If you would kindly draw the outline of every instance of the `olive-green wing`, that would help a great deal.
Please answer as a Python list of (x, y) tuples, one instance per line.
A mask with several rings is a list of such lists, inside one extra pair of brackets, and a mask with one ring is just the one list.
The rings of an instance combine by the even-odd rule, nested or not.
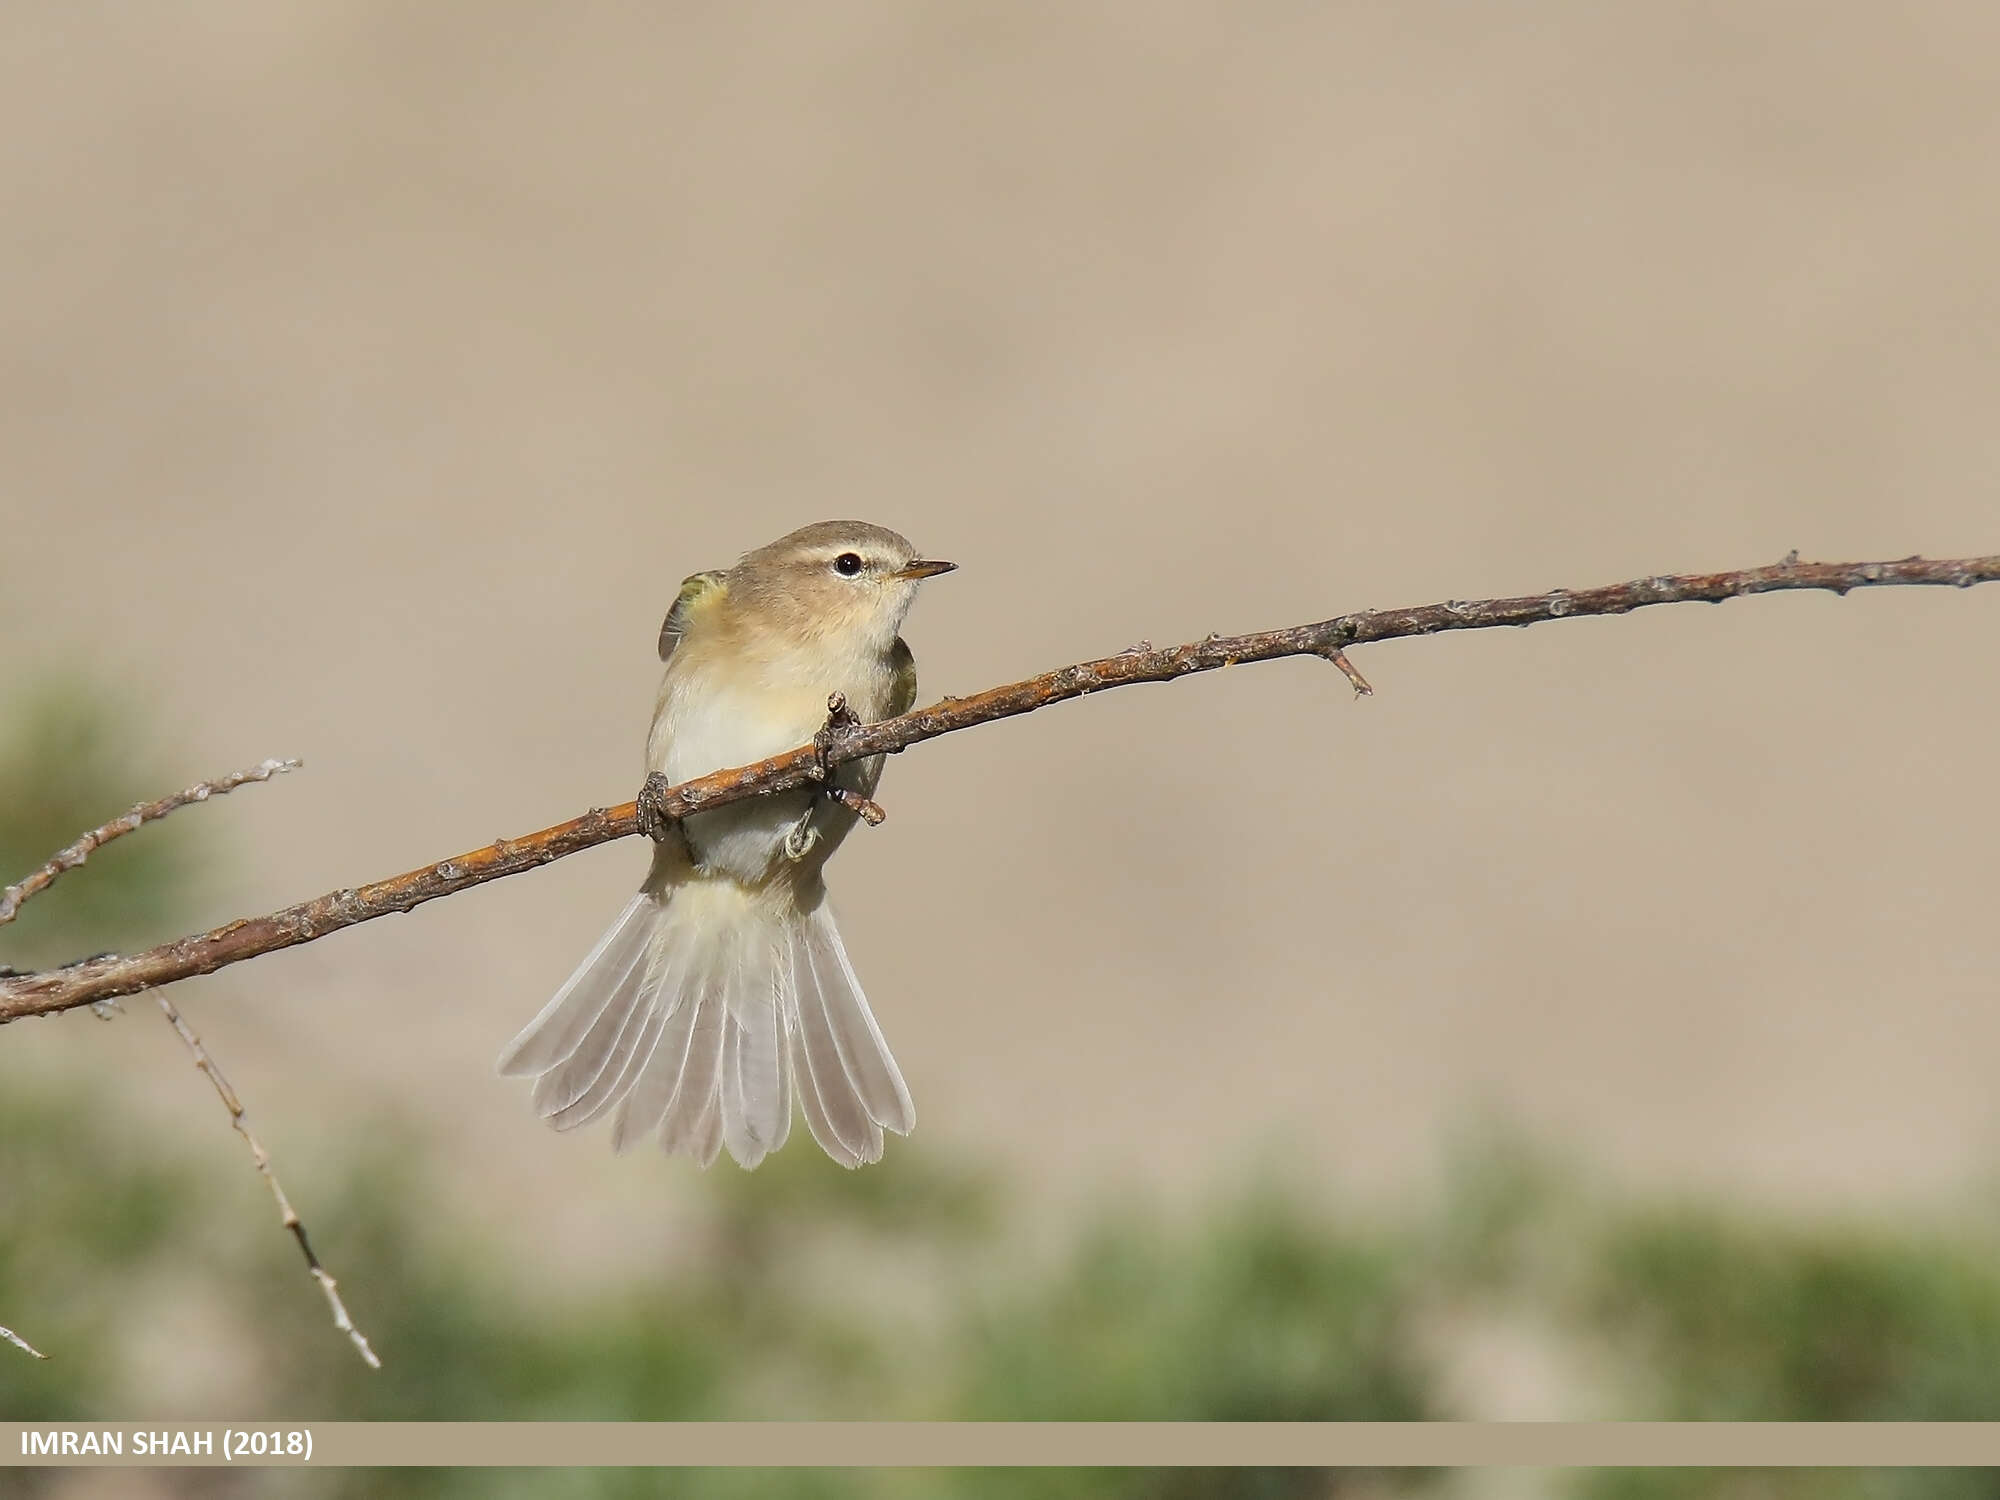
[(891, 681), (886, 717), (896, 717), (908, 712), (914, 707), (917, 695), (916, 671), (913, 654), (905, 641), (898, 637), (891, 650)]
[(666, 616), (659, 635), (658, 653), (662, 662), (668, 661), (686, 630), (692, 611), (721, 588), (727, 575), (721, 570), (711, 570), (692, 575), (685, 579), (674, 602)]

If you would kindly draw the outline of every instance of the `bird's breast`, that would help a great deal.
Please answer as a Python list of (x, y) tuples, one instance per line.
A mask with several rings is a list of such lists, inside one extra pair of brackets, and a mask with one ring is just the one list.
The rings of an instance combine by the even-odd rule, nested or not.
[[(663, 681), (648, 751), (648, 766), (675, 784), (777, 755), (810, 742), (826, 722), (828, 695), (842, 691), (863, 720), (881, 716), (886, 672), (736, 670), (733, 666), (677, 652)], [(754, 798), (690, 817), (683, 826), (697, 864), (708, 871), (758, 883), (788, 863), (781, 852), (786, 835), (810, 807), (812, 793), (801, 791)], [(879, 758), (840, 767), (839, 781), (870, 790), (879, 774)], [(852, 815), (832, 806), (824, 810), (826, 854), (852, 820)]]

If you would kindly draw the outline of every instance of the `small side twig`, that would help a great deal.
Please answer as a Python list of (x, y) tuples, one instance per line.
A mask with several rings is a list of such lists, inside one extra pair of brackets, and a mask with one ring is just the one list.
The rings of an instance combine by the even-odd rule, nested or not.
[(156, 821), (185, 806), (224, 794), (248, 783), (268, 781), (272, 776), (300, 768), (302, 761), (267, 759), (254, 767), (212, 780), (199, 782), (178, 793), (150, 802), (137, 804), (122, 816), (83, 835), (17, 884), (0, 891), (0, 927), (14, 921), (22, 904), (54, 883), (63, 873), (82, 865), (93, 851), (149, 822)]
[(1336, 646), (1324, 653), (1326, 659), (1343, 673), (1351, 683), (1356, 697), (1372, 696), (1373, 688), (1340, 647)]
[(826, 795), (841, 806), (855, 813), (870, 827), (879, 827), (886, 819), (886, 811), (880, 804), (856, 791), (836, 785), (826, 788)]
[(9, 1328), (0, 1325), (0, 1337), (38, 1360), (45, 1360), (49, 1357), (37, 1349)]
[(367, 1339), (353, 1322), (338, 1291), (336, 1280), (327, 1272), (311, 1246), (303, 1224), (279, 1182), (268, 1153), (247, 1127), (245, 1111), (236, 1093), (207, 1052), (204, 1045), (164, 993), (155, 996), (165, 1016), (189, 1050), (198, 1069), (207, 1076), (231, 1117), (232, 1126), (248, 1144), (257, 1168), (272, 1193), (280, 1213), (283, 1228), (293, 1235), (301, 1250), (310, 1275), (318, 1282), (329, 1304), (335, 1328), (346, 1335), (368, 1366), (379, 1369), (381, 1363)]

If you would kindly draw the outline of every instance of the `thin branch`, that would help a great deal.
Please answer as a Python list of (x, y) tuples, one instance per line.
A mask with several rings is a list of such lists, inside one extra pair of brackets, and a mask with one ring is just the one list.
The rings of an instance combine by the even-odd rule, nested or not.
[(886, 820), (886, 811), (875, 801), (851, 789), (838, 786), (830, 786), (825, 790), (828, 797), (854, 813), (871, 827), (881, 826)]
[[(1325, 621), (1156, 649), (1144, 646), (842, 732), (827, 745), (806, 745), (752, 765), (715, 773), (664, 791), (658, 807), (673, 819), (763, 794), (821, 784), (830, 765), (904, 749), (920, 742), (1110, 688), (1165, 681), (1239, 664), (1303, 655), (1333, 658), (1351, 647), (1399, 638), (1620, 613), (1658, 604), (1723, 601), (1742, 596), (1789, 590), (1847, 591), (1869, 586), (1968, 586), (2000, 580), (2000, 554), (1965, 559), (1803, 564), (1792, 557), (1767, 567), (1708, 574), (1662, 575), (1594, 589), (1346, 614)], [(271, 914), (238, 921), (128, 957), (106, 957), (58, 970), (0, 980), (0, 1023), (55, 1013), (207, 973), (541, 865), (637, 832), (637, 807), (629, 802), (361, 887), (343, 889)]]
[(62, 850), (18, 884), (0, 891), (0, 927), (14, 921), (22, 904), (53, 884), (62, 874), (84, 864), (92, 852), (118, 838), (190, 804), (204, 802), (212, 796), (226, 794), (247, 783), (268, 781), (272, 776), (300, 768), (302, 762), (295, 760), (265, 760), (257, 766), (214, 780), (199, 782), (176, 794), (151, 802), (138, 804), (121, 817), (92, 830)]
[(352, 1320), (340, 1296), (335, 1279), (324, 1268), (310, 1244), (305, 1227), (289, 1201), (277, 1177), (268, 1153), (248, 1128), (245, 1110), (233, 1089), (197, 1036), (164, 993), (154, 996), (167, 1019), (191, 1053), (196, 1067), (206, 1075), (230, 1115), (232, 1125), (247, 1143), (256, 1166), (271, 1191), (280, 1213), (282, 1227), (293, 1235), (303, 1255), (310, 1275), (318, 1282), (330, 1306), (334, 1327), (347, 1336), (369, 1367), (380, 1369), (380, 1360)]
[(1342, 672), (1348, 679), (1353, 688), (1356, 697), (1372, 696), (1373, 691), (1372, 686), (1353, 664), (1342, 649), (1335, 647), (1322, 653), (1328, 661)]
[(22, 1350), (38, 1360), (45, 1360), (49, 1357), (37, 1349), (10, 1329), (0, 1325), (0, 1338)]

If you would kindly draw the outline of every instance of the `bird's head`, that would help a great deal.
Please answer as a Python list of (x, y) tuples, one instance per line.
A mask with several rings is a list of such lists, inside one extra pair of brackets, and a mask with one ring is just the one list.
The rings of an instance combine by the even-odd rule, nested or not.
[(807, 526), (745, 555), (729, 576), (729, 592), (735, 608), (799, 645), (852, 645), (887, 651), (894, 641), (921, 582), (956, 568), (953, 563), (921, 558), (909, 540), (889, 529), (858, 521), (826, 521)]

